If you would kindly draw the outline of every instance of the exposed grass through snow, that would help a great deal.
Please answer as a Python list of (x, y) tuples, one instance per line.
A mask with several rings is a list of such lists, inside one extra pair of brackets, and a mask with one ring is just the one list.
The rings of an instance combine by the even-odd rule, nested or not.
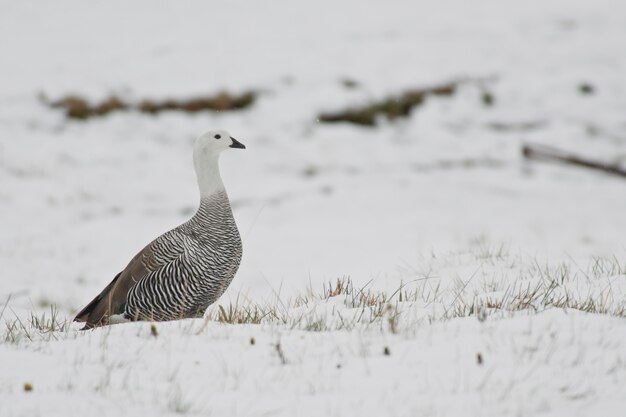
[[(284, 301), (277, 295), (265, 302), (245, 300), (239, 295), (234, 302), (211, 306), (205, 316), (205, 326), (211, 323), (264, 325), (315, 332), (361, 329), (370, 329), (395, 333), (409, 331), (417, 325), (473, 316), (480, 320), (507, 318), (520, 312), (534, 314), (553, 308), (578, 310), (589, 313), (626, 317), (626, 265), (615, 258), (597, 258), (584, 270), (575, 264), (547, 265), (511, 256), (501, 247), (495, 250), (481, 249), (471, 254), (476, 269), (465, 276), (454, 276), (446, 268), (447, 261), (440, 263), (438, 275), (430, 273), (401, 284), (393, 291), (375, 290), (372, 282), (359, 286), (346, 276), (324, 285), (320, 293), (310, 288), (297, 296)], [(71, 333), (68, 318), (60, 318), (57, 309), (52, 307), (48, 314), (30, 316), (29, 320), (21, 320), (15, 313), (12, 318), (4, 314), (4, 327), (0, 340), (5, 343), (40, 340), (55, 340), (59, 335)]]
[(82, 96), (75, 94), (69, 94), (57, 100), (49, 100), (42, 94), (41, 101), (53, 108), (59, 108), (64, 110), (66, 115), (69, 119), (86, 119), (104, 116), (114, 112), (129, 111), (136, 111), (151, 114), (156, 114), (166, 111), (180, 111), (188, 113), (194, 113), (204, 111), (228, 111), (245, 109), (252, 105), (257, 97), (257, 92), (247, 91), (240, 94), (233, 94), (225, 91), (212, 95), (198, 96), (186, 99), (165, 99), (161, 100), (145, 99), (135, 102), (125, 100), (116, 95), (112, 95), (102, 101), (92, 103)]

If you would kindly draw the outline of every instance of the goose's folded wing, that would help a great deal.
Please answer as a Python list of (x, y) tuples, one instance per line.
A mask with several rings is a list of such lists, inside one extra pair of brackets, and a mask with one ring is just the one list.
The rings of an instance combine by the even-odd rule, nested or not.
[(124, 270), (117, 274), (110, 284), (82, 310), (78, 314), (73, 321), (86, 322), (84, 329), (95, 327), (107, 324), (111, 315), (122, 314), (125, 308), (129, 291), (140, 281), (156, 271), (181, 258), (184, 253), (184, 237), (175, 229), (157, 238), (138, 253), (129, 263)]

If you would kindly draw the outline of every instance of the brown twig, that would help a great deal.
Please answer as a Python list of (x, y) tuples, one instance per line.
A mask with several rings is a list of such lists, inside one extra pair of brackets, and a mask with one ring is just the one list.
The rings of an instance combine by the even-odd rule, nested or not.
[(525, 158), (529, 159), (560, 162), (601, 171), (626, 178), (626, 170), (617, 164), (611, 164), (599, 161), (587, 159), (573, 154), (567, 153), (562, 150), (543, 145), (531, 145), (527, 144), (522, 147), (522, 153)]

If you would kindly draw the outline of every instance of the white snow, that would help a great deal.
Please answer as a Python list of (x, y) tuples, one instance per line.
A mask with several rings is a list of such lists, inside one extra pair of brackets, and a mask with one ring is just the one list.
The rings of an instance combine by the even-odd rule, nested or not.
[[(626, 184), (622, 178), (575, 167), (523, 160), (520, 150), (523, 143), (549, 144), (590, 158), (626, 165), (626, 3), (617, 0), (427, 1), (204, 2), (124, 1), (88, 2), (64, 0), (42, 3), (0, 2), (0, 309), (0, 416), (111, 415), (266, 415), (523, 416), (622, 415), (626, 402), (624, 307), (626, 302)], [(158, 337), (151, 336), (150, 323), (122, 324), (85, 333), (71, 330), (49, 334), (31, 330), (29, 341), (17, 319), (29, 330), (29, 314), (41, 315), (54, 303), (61, 319), (69, 319), (109, 282), (148, 241), (189, 218), (199, 200), (192, 160), (192, 142), (201, 132), (225, 128), (248, 149), (223, 153), (221, 169), (245, 246), (241, 269), (219, 304), (240, 303), (282, 306), (292, 321), (234, 325), (198, 320), (156, 324)], [(99, 101), (113, 92), (128, 100), (182, 98), (222, 91), (260, 90), (254, 107), (239, 112), (149, 115), (125, 111), (77, 123), (41, 103), (38, 93), (53, 99), (72, 92)], [(355, 317), (355, 310), (336, 297), (294, 306), (294, 298), (347, 275), (357, 286), (392, 294), (402, 283), (428, 297), (390, 304), (400, 312), (397, 331), (390, 330), (387, 316), (345, 328), (341, 320)], [(467, 80), (453, 97), (431, 97), (407, 119), (380, 122), (377, 129), (317, 122), (317, 115), (451, 80)], [(567, 305), (514, 299), (537, 287)], [(463, 306), (501, 302), (508, 308), (469, 313)], [(490, 108), (480, 102), (485, 89), (496, 99)], [(560, 274), (565, 278), (553, 291), (548, 284)], [(593, 85), (593, 94), (580, 94), (584, 83)], [(345, 88), (343, 80), (357, 81), (356, 88)], [(20, 335), (17, 342), (5, 341), (8, 334)], [(328, 327), (322, 331), (309, 331), (320, 323)]]

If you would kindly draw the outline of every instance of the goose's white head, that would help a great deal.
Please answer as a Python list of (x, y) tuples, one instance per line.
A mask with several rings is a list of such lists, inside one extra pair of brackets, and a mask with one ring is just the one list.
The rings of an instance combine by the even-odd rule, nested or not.
[(219, 156), (221, 152), (229, 148), (245, 149), (245, 145), (236, 140), (226, 130), (214, 130), (201, 134), (195, 141), (193, 147), (193, 158), (199, 186), (201, 197), (204, 198), (224, 189), (219, 170)]
[(203, 154), (209, 156), (216, 155), (229, 148), (236, 148), (245, 149), (244, 145), (235, 139), (225, 130), (213, 130), (202, 134), (195, 140), (194, 147), (194, 159), (201, 158)]

